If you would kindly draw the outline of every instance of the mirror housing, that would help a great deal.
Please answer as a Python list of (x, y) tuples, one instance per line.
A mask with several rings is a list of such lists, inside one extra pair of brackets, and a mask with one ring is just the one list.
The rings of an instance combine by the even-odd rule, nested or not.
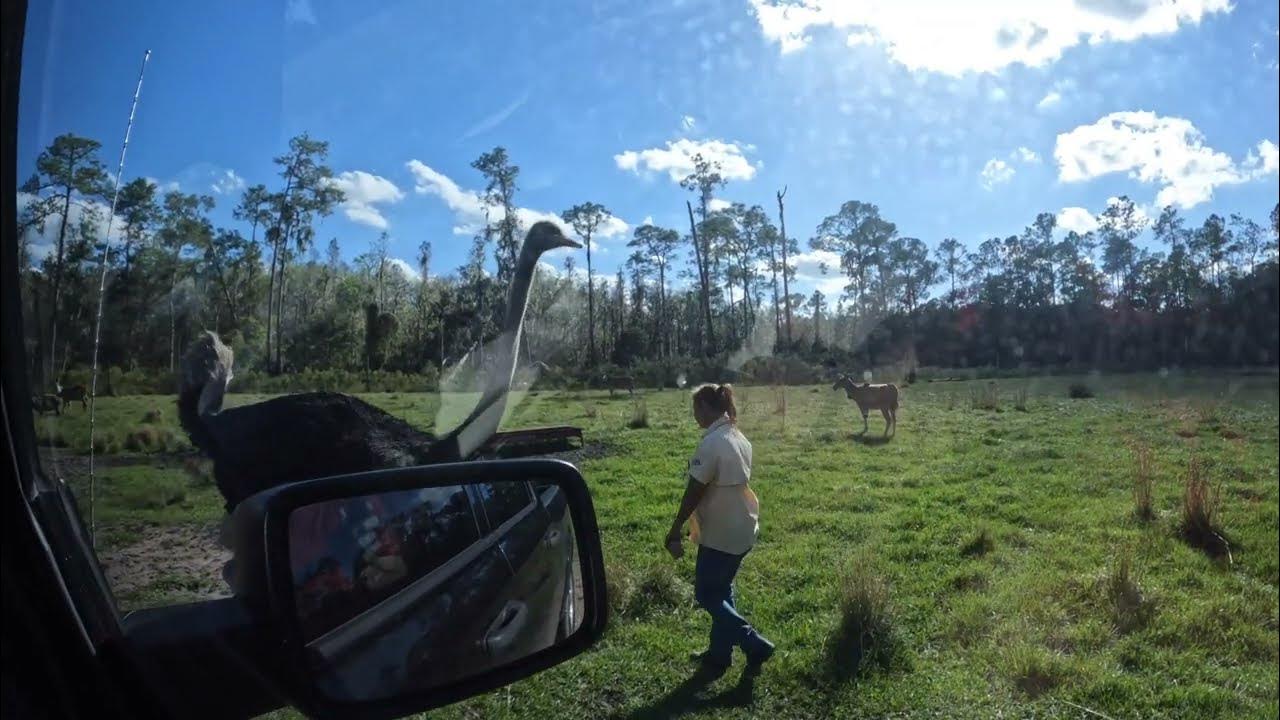
[[(305, 481), (266, 490), (243, 501), (228, 519), (223, 538), (235, 555), (224, 573), (234, 592), (252, 614), (267, 621), (277, 634), (273, 640), (289, 700), (314, 717), (391, 718), (438, 707), (514, 682), (580, 654), (596, 642), (607, 622), (607, 602), (601, 545), (592, 501), (584, 479), (574, 466), (556, 459), (517, 460), (456, 463), (384, 470)], [(456, 675), (436, 685), (402, 689), (369, 697), (337, 697), (323, 688), (317, 662), (315, 628), (303, 628), (298, 605), (298, 579), (290, 549), (290, 516), (301, 508), (373, 496), (461, 486), (532, 482), (539, 509), (544, 495), (570, 518), (581, 589), (581, 618), (574, 618), (578, 628), (542, 649), (468, 674)], [(491, 631), (480, 644), (506, 641), (501, 628)], [(377, 601), (404, 606), (395, 596)], [(452, 648), (439, 648), (447, 657)]]

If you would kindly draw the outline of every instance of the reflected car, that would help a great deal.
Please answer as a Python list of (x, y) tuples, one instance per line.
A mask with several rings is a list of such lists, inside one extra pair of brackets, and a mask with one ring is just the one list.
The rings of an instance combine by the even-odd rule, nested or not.
[(296, 610), (311, 667), (323, 692), (336, 700), (364, 701), (395, 696), (408, 690), (433, 687), (526, 657), (572, 634), (580, 613), (574, 533), (562, 490), (553, 484), (539, 486), (529, 482), (500, 482), (449, 486), (350, 498), (306, 506), (293, 511), (289, 518), (290, 554)]

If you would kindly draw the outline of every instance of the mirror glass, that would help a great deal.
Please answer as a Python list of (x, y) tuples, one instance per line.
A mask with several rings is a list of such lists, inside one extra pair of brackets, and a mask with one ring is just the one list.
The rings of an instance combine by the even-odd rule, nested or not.
[(299, 507), (288, 515), (289, 553), (296, 610), (311, 673), (322, 693), (335, 700), (370, 701), (444, 685), (505, 665), (565, 640), (580, 627), (583, 609), (583, 594), (576, 538), (563, 489), (554, 483), (533, 480), (472, 483), (356, 496)]

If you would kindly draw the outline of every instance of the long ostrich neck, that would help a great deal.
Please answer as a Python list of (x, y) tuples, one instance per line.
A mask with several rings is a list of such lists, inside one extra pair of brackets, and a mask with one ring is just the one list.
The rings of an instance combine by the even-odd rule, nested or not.
[(453, 430), (434, 444), (431, 450), (432, 458), (447, 462), (464, 460), (496, 431), (501, 420), (515, 367), (523, 321), (535, 269), (542, 251), (529, 247), (527, 240), (520, 253), (510, 287), (502, 332), (494, 348), (497, 359), (495, 369), (488, 379), (487, 386), (473, 411)]

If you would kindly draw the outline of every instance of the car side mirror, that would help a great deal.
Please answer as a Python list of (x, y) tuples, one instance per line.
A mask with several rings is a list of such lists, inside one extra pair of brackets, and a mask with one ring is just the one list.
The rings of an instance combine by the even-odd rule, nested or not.
[(573, 657), (592, 645), (604, 629), (607, 607), (601, 546), (590, 494), (577, 468), (560, 461), (541, 459), (444, 464), (331, 477), (276, 487), (240, 503), (228, 525), (235, 554), (229, 579), (237, 596), (278, 630), (290, 700), (314, 716), (396, 717), (444, 705), (509, 683)]

